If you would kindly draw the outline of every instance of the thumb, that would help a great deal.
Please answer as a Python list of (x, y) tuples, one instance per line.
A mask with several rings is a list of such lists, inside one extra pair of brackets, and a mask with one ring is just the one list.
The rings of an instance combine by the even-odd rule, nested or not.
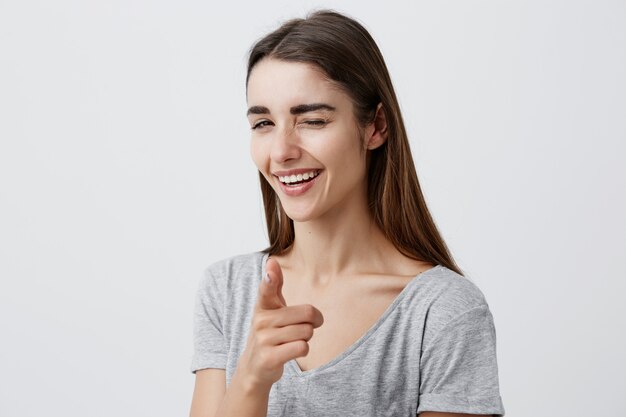
[(272, 258), (268, 258), (265, 270), (270, 279), (269, 284), (266, 280), (266, 277), (263, 277), (262, 282), (259, 287), (259, 295), (257, 303), (258, 308), (263, 309), (274, 309), (286, 307), (286, 302), (282, 294), (283, 278), (282, 271), (278, 262)]

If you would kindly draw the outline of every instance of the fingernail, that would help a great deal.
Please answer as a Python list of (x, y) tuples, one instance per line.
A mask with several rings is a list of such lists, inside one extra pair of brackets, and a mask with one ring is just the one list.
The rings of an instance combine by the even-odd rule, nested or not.
[(265, 279), (265, 282), (269, 284), (270, 282), (271, 284), (270, 275), (269, 277), (269, 272), (267, 272), (264, 279)]

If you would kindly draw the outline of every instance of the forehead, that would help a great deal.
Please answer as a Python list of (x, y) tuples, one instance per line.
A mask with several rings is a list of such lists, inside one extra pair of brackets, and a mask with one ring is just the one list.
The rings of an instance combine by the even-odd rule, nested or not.
[(336, 85), (327, 79), (322, 70), (310, 64), (297, 62), (290, 62), (269, 58), (265, 58), (257, 63), (250, 73), (247, 89), (247, 101), (249, 105), (261, 105), (270, 108), (278, 109), (310, 102), (331, 102), (338, 106), (351, 105), (349, 97)]

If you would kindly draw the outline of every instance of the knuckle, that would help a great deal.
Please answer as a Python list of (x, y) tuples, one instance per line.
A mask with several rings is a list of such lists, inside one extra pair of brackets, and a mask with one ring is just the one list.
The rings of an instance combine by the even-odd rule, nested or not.
[(262, 332), (258, 332), (256, 336), (256, 341), (258, 345), (260, 345), (265, 346), (269, 344), (269, 336), (266, 332), (260, 331)]
[(264, 353), (261, 359), (263, 364), (267, 369), (271, 369), (276, 367), (278, 365), (277, 362), (276, 358), (272, 355), (270, 349), (266, 349), (262, 351), (264, 352)]
[(269, 317), (266, 315), (261, 313), (256, 315), (255, 316), (253, 320), (253, 328), (258, 331), (259, 330), (269, 327)]

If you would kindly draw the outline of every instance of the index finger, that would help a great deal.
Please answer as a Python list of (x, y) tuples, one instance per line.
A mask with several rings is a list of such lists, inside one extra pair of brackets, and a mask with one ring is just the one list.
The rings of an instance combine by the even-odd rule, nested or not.
[[(257, 309), (268, 310), (286, 307), (286, 302), (282, 294), (282, 290), (283, 278), (280, 266), (277, 261), (269, 257), (266, 263), (266, 276), (264, 276), (259, 286), (259, 291), (256, 306)], [(267, 275), (269, 275), (271, 281), (268, 283), (266, 279)]]

